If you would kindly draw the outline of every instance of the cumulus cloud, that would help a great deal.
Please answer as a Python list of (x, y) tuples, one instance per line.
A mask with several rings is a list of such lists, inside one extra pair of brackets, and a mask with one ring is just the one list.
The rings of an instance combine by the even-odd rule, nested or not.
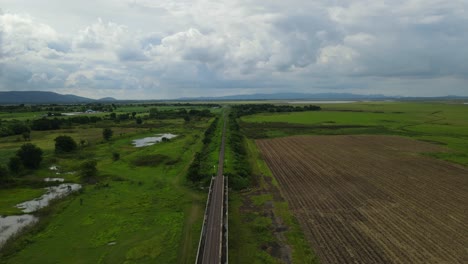
[(119, 1), (104, 0), (84, 1), (72, 5), (74, 12), (70, 11), (70, 6), (57, 0), (39, 0), (27, 5), (21, 0), (5, 2), (4, 11), (0, 13), (0, 90), (54, 90), (94, 97), (113, 95), (129, 98), (171, 98), (183, 96), (217, 95), (250, 92), (275, 92), (279, 91), (326, 92), (330, 91), (414, 95), (468, 94), (467, 83), (468, 38), (464, 32), (468, 32), (467, 2), (463, 0), (445, 1), (436, 0), (384, 1), (359, 0), (345, 1), (314, 1), (306, 2), (299, 0), (265, 2), (254, 0), (195, 0), (149, 1), (145, 0)]

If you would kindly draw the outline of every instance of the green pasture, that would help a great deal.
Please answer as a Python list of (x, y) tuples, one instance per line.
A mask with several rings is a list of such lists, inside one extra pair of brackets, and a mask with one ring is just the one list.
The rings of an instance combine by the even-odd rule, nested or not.
[(445, 103), (379, 102), (371, 102), (369, 103), (330, 104), (321, 105), (323, 111), (259, 114), (242, 117), (243, 126), (247, 134), (254, 138), (286, 136), (297, 134), (385, 134), (406, 136), (446, 146), (454, 151), (447, 153), (436, 153), (430, 154), (446, 160), (468, 165), (468, 105)]
[[(206, 194), (193, 189), (186, 181), (186, 172), (195, 152), (201, 149), (201, 140), (203, 133), (210, 123), (210, 120), (187, 123), (177, 120), (156, 121), (153, 128), (138, 127), (130, 122), (112, 125), (114, 136), (110, 142), (103, 142), (102, 137), (102, 128), (94, 127), (80, 127), (64, 130), (41, 132), (32, 131), (31, 142), (44, 149), (45, 157), (40, 170), (26, 174), (25, 179), (41, 181), (44, 177), (64, 177), (71, 181), (79, 181), (79, 177), (74, 173), (82, 162), (88, 159), (97, 159), (100, 182), (93, 185), (85, 185), (82, 192), (68, 197), (37, 213), (42, 220), (39, 224), (8, 245), (1, 254), (0, 263), (192, 263), (195, 258), (206, 199)], [(0, 214), (5, 215), (19, 213), (13, 206), (20, 202), (40, 196), (43, 192), (43, 188), (33, 188), (0, 189)], [(54, 138), (59, 135), (69, 135), (77, 141), (86, 140), (86, 146), (72, 154), (58, 155), (54, 153)], [(162, 133), (171, 133), (179, 135), (169, 141), (142, 148), (134, 148), (131, 140)], [(0, 157), (4, 163), (24, 142), (19, 141), (14, 137), (0, 138)], [(135, 166), (135, 161), (148, 157), (163, 157), (152, 160), (146, 166)], [(57, 165), (62, 172), (73, 172), (69, 175), (56, 175), (47, 168), (52, 165)], [(114, 161), (111, 155), (115, 152), (120, 153), (120, 160)]]

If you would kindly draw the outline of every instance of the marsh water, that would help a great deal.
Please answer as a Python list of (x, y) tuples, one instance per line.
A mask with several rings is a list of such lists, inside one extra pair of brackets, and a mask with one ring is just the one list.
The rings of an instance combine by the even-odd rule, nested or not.
[(167, 133), (163, 134), (156, 134), (155, 137), (147, 137), (140, 139), (133, 140), (132, 144), (136, 147), (141, 147), (150, 146), (160, 142), (164, 139), (163, 138), (171, 139), (177, 136), (173, 134)]
[[(36, 211), (49, 205), (50, 201), (67, 196), (73, 192), (78, 190), (82, 187), (80, 184), (72, 183), (62, 183), (56, 186), (46, 187), (46, 193), (39, 197), (16, 205), (17, 208), (21, 209), (24, 214), (22, 215), (4, 216), (0, 216), (0, 249), (8, 239), (24, 228), (38, 221), (38, 217), (27, 214)], [(45, 178), (44, 181), (49, 182), (64, 182), (64, 178)], [(51, 168), (51, 170), (56, 170), (56, 168)]]

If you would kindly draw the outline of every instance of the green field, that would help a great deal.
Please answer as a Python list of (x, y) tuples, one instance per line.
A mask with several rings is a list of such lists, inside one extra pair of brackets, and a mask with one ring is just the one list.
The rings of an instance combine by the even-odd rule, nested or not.
[(447, 146), (453, 152), (432, 154), (437, 157), (461, 164), (468, 165), (468, 105), (443, 103), (416, 103), (394, 102), (373, 102), (371, 103), (329, 104), (322, 105), (322, 111), (263, 114), (242, 117), (243, 125), (247, 135), (253, 138), (278, 137), (299, 134), (382, 134), (406, 136)]
[[(144, 127), (137, 127), (133, 121), (116, 123), (104, 121), (94, 126), (77, 126), (72, 128), (53, 131), (31, 131), (31, 142), (44, 150), (44, 159), (39, 170), (28, 172), (20, 178), (27, 186), (4, 189), (0, 189), (0, 215), (10, 215), (20, 213), (13, 205), (40, 196), (44, 191), (41, 187), (26, 187), (35, 182), (39, 182), (46, 177), (61, 177), (73, 182), (79, 182), (79, 176), (75, 172), (83, 161), (91, 158), (98, 161), (99, 182), (95, 184), (86, 184), (81, 192), (56, 202), (51, 206), (36, 213), (41, 219), (40, 223), (6, 246), (1, 253), (0, 263), (192, 263), (196, 254), (206, 198), (205, 192), (194, 189), (186, 179), (186, 173), (195, 152), (201, 149), (201, 137), (211, 121), (208, 119), (187, 123), (180, 119), (158, 121), (148, 120)], [(59, 155), (54, 154), (54, 138), (60, 135), (69, 135), (78, 142), (82, 139), (86, 141), (86, 146), (71, 154)], [(0, 138), (1, 160), (4, 165), (24, 142), (15, 136)], [(171, 133), (179, 135), (169, 141), (142, 148), (134, 148), (131, 140), (155, 135), (160, 133)], [(101, 127), (112, 127), (114, 135), (110, 142), (103, 141)], [(52, 165), (57, 165), (64, 174), (57, 175), (48, 169)], [(120, 160), (114, 161), (111, 155), (115, 152), (120, 153)]]
[[(185, 122), (183, 118), (161, 119), (150, 118), (147, 113), (152, 106), (119, 104), (113, 112), (120, 114), (135, 112), (144, 119), (143, 124), (136, 124), (134, 120), (111, 120), (108, 113), (97, 114), (104, 119), (96, 123), (76, 124), (57, 130), (31, 131), (31, 142), (44, 151), (44, 158), (38, 170), (27, 170), (15, 177), (12, 185), (0, 186), (0, 215), (14, 215), (22, 213), (14, 205), (40, 196), (44, 191), (46, 177), (62, 177), (68, 182), (82, 183), (79, 173), (81, 163), (90, 159), (97, 160), (98, 183), (84, 183), (82, 191), (55, 202), (50, 206), (35, 213), (42, 220), (10, 242), (0, 252), (0, 263), (194, 263), (205, 207), (208, 181), (217, 170), (223, 120), (222, 115), (234, 110), (236, 102), (224, 102), (228, 105), (223, 108), (204, 107), (199, 105), (185, 106), (157, 106), (159, 111), (198, 110), (209, 109), (216, 116), (197, 118)], [(240, 130), (233, 131), (228, 124), (226, 133), (225, 174), (235, 175), (241, 168), (249, 171), (248, 187), (229, 191), (229, 262), (234, 263), (317, 263), (316, 258), (281, 193), (281, 189), (257, 149), (254, 139), (303, 134), (307, 135), (376, 134), (405, 136), (446, 146), (449, 152), (425, 154), (468, 166), (468, 105), (446, 103), (378, 102), (323, 105), (321, 111), (266, 113), (244, 116), (238, 119)], [(25, 142), (21, 135), (0, 137), (0, 164), (6, 165), (10, 159)], [(68, 154), (55, 154), (54, 139), (61, 135), (71, 136), (76, 142), (84, 142), (75, 152)], [(134, 148), (132, 140), (169, 132), (178, 136), (169, 141), (142, 148)], [(38, 118), (38, 112), (1, 112), (0, 117), (6, 126), (13, 119), (26, 121)], [(200, 182), (192, 183), (186, 177), (197, 152), (203, 153), (199, 171), (203, 176)], [(243, 135), (241, 143), (246, 161), (240, 158), (230, 141), (235, 133)], [(208, 145), (203, 143), (205, 132), (216, 119), (214, 132)], [(111, 141), (105, 141), (102, 136), (103, 128), (111, 128), (114, 133)], [(48, 168), (53, 165), (58, 165), (60, 176)], [(114, 160), (112, 153), (120, 153), (120, 160)]]

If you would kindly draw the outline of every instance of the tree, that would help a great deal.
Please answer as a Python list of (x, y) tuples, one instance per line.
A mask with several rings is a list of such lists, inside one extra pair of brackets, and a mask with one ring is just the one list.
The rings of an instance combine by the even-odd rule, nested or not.
[(136, 124), (138, 124), (139, 125), (143, 123), (143, 121), (141, 117), (137, 117), (136, 120)]
[(77, 148), (77, 144), (74, 139), (69, 136), (59, 136), (55, 138), (55, 151), (56, 153), (71, 152), (76, 150)]
[(150, 118), (157, 118), (158, 116), (158, 109), (156, 108), (152, 108), (149, 110), (149, 114)]
[(22, 133), (23, 138), (25, 141), (29, 141), (31, 140), (30, 131), (26, 131)]
[(134, 119), (137, 113), (136, 112), (132, 112), (132, 118)]
[(114, 152), (112, 156), (113, 157), (113, 161), (118, 161), (120, 158), (120, 153), (116, 152)]
[(11, 173), (12, 172), (13, 174), (17, 174), (21, 171), (22, 167), (22, 163), (21, 159), (17, 156), (12, 156), (14, 157), (11, 157), (8, 163), (8, 167)]
[(97, 170), (96, 165), (97, 167), (97, 162), (94, 160), (90, 160), (83, 162), (80, 166), (80, 174), (83, 181), (88, 182), (92, 181), (92, 180), (97, 174)]
[(35, 169), (39, 168), (40, 163), (42, 160), (43, 150), (33, 144), (29, 143), (26, 143), (18, 150), (17, 155), (20, 159), (24, 167), (31, 169)]
[(7, 168), (3, 167), (5, 166), (0, 165), (0, 184), (6, 181), (7, 181), (9, 174)]
[(109, 128), (104, 128), (103, 131), (103, 137), (106, 141), (110, 140), (113, 134), (113, 131)]

